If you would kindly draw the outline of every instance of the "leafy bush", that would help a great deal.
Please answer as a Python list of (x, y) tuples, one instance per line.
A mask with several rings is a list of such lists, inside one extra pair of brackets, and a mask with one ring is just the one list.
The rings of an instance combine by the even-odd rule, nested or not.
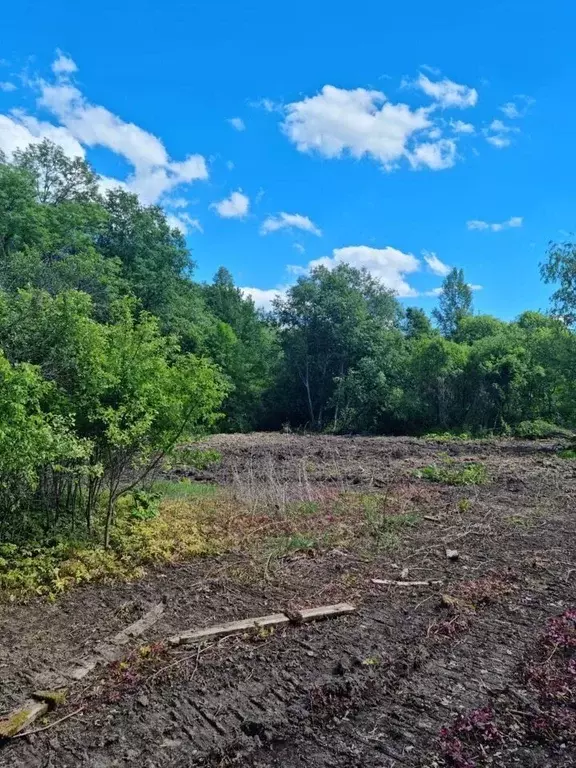
[(536, 420), (534, 421), (524, 421), (520, 423), (515, 427), (514, 432), (515, 436), (527, 439), (542, 439), (564, 437), (569, 438), (574, 437), (574, 433), (569, 430), (549, 422), (542, 420)]
[(20, 599), (38, 595), (53, 599), (59, 594), (78, 584), (95, 581), (127, 580), (142, 576), (146, 565), (168, 563), (194, 556), (216, 553), (224, 544), (211, 534), (209, 539), (203, 531), (195, 508), (181, 501), (168, 501), (163, 503), (161, 511), (153, 517), (143, 518), (134, 512), (133, 500), (124, 498), (118, 512), (118, 521), (112, 532), (108, 549), (94, 542), (62, 540), (51, 544), (32, 544), (20, 546), (13, 544), (0, 544), (0, 599)]
[(478, 485), (485, 484), (488, 480), (488, 475), (486, 467), (482, 463), (469, 462), (458, 464), (452, 460), (446, 460), (443, 464), (439, 465), (433, 464), (416, 471), (415, 476), (426, 479), (432, 482), (436, 482), (451, 485)]

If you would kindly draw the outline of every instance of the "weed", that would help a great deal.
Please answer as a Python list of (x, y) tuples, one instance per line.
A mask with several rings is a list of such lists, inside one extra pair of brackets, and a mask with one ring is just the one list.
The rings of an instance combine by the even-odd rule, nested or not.
[(559, 458), (565, 459), (568, 460), (575, 460), (576, 458), (576, 450), (574, 449), (567, 449), (561, 451), (557, 454)]
[(450, 485), (478, 485), (485, 484), (488, 480), (488, 474), (485, 465), (475, 462), (467, 462), (460, 464), (451, 459), (447, 459), (440, 465), (429, 465), (415, 472), (415, 477), (426, 479), (432, 482), (442, 483)]
[(301, 552), (310, 552), (318, 549), (320, 544), (319, 539), (306, 535), (297, 533), (292, 535), (272, 537), (269, 541), (269, 545), (271, 550), (271, 554), (279, 558), (286, 557)]
[(476, 765), (475, 756), (477, 752), (483, 753), (486, 748), (503, 742), (503, 735), (495, 720), (495, 712), (489, 707), (484, 707), (457, 717), (453, 724), (442, 728), (440, 735), (440, 745), (442, 754), (447, 763), (457, 768), (472, 768)]
[(436, 433), (432, 432), (424, 435), (424, 439), (436, 442), (451, 442), (457, 440), (470, 440), (474, 439), (472, 435), (467, 432), (455, 433), (447, 431), (448, 432)]
[(458, 512), (464, 514), (470, 511), (472, 505), (472, 501), (468, 498), (461, 498), (458, 503)]
[(178, 466), (195, 469), (200, 471), (208, 469), (220, 463), (222, 456), (218, 451), (211, 449), (204, 449), (184, 447), (179, 449), (173, 457), (172, 466)]
[(412, 527), (418, 523), (420, 519), (418, 515), (409, 513), (399, 513), (390, 508), (393, 501), (388, 495), (364, 494), (359, 497), (360, 502), (364, 517), (365, 528), (378, 549), (395, 549), (399, 543), (398, 532), (407, 527)]

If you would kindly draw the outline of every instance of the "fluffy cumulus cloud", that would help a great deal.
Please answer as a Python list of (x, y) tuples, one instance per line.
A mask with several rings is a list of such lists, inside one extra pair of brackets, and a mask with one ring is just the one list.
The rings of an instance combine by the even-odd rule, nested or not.
[[(426, 268), (436, 276), (445, 277), (451, 268), (442, 262), (434, 252), (422, 251), (423, 261), (413, 255), (390, 246), (379, 248), (363, 245), (357, 245), (334, 249), (331, 255), (312, 260), (305, 265), (288, 265), (286, 269), (293, 277), (307, 275), (315, 268), (321, 266), (331, 270), (341, 264), (346, 264), (359, 269), (365, 269), (384, 286), (392, 291), (400, 298), (408, 298), (420, 296), (434, 297), (441, 293), (442, 287), (437, 287), (427, 291), (419, 292), (408, 281), (409, 276)], [(264, 309), (270, 309), (274, 298), (285, 295), (289, 285), (284, 285), (269, 289), (251, 288), (247, 287), (242, 289), (245, 294), (251, 296), (257, 305)], [(472, 288), (477, 291), (479, 285)]]
[(456, 83), (446, 78), (439, 80), (433, 81), (421, 72), (414, 85), (435, 101), (443, 108), (466, 108), (473, 107), (477, 104), (478, 98), (478, 92), (474, 88), (461, 84)]
[(240, 132), (245, 131), (246, 127), (244, 121), (239, 117), (233, 117), (228, 120), (228, 123), (236, 130)]
[(56, 78), (52, 82), (38, 81), (39, 92), (38, 105), (52, 114), (56, 122), (41, 121), (23, 111), (14, 111), (8, 115), (0, 115), (0, 147), (10, 158), (15, 150), (47, 138), (60, 145), (69, 156), (85, 156), (85, 147), (105, 147), (121, 157), (133, 168), (125, 180), (116, 180), (108, 177), (101, 180), (101, 187), (105, 190), (118, 186), (137, 193), (144, 204), (156, 203), (176, 187), (209, 178), (205, 158), (194, 153), (181, 162), (171, 159), (161, 140), (146, 130), (117, 116), (104, 107), (90, 103), (72, 81), (72, 76), (77, 70), (76, 63), (69, 57), (58, 51), (58, 56), (51, 66)]
[[(285, 118), (282, 124), (283, 131), (301, 152), (316, 152), (328, 158), (339, 158), (346, 155), (356, 158), (368, 157), (376, 161), (389, 171), (396, 169), (401, 161), (407, 161), (413, 169), (442, 170), (453, 166), (457, 158), (456, 138), (442, 138), (443, 119), (438, 116), (438, 108), (460, 108), (476, 106), (478, 95), (475, 89), (446, 79), (433, 81), (422, 73), (417, 81), (408, 84), (422, 89), (433, 101), (428, 107), (411, 108), (408, 104), (391, 102), (383, 92), (361, 88), (345, 89), (326, 84), (319, 93), (289, 104), (285, 108)], [(457, 121), (451, 125), (455, 134), (475, 131), (472, 125)]]
[(332, 269), (340, 264), (346, 264), (359, 269), (366, 269), (371, 275), (379, 280), (387, 288), (393, 291), (400, 297), (411, 297), (419, 294), (407, 283), (405, 276), (420, 270), (420, 261), (411, 254), (403, 252), (393, 247), (375, 248), (363, 245), (357, 245), (334, 249), (332, 255), (311, 261), (308, 266), (309, 270), (321, 266)]
[(234, 191), (229, 197), (222, 200), (211, 205), (211, 206), (221, 218), (243, 218), (249, 213), (249, 198), (240, 191)]
[(481, 220), (469, 220), (466, 225), (469, 230), (474, 230), (483, 231), (487, 230), (495, 232), (498, 232), (506, 229), (522, 227), (523, 223), (523, 217), (511, 217), (507, 221), (491, 223)]
[[(394, 169), (400, 160), (412, 157), (410, 142), (417, 133), (432, 127), (429, 110), (424, 108), (412, 109), (406, 104), (389, 102), (383, 93), (360, 88), (348, 90), (326, 85), (319, 94), (287, 105), (283, 131), (302, 153), (316, 151), (327, 158), (338, 158), (347, 153), (355, 158), (369, 157), (377, 161), (387, 170)], [(422, 159), (414, 161), (417, 165)]]
[(282, 212), (277, 215), (267, 217), (260, 228), (260, 233), (264, 235), (281, 230), (291, 230), (296, 229), (311, 233), (317, 236), (321, 236), (322, 232), (312, 221), (309, 217), (299, 214), (291, 214)]
[(447, 276), (451, 270), (451, 267), (442, 262), (434, 252), (424, 251), (422, 253), (425, 262), (428, 267), (435, 275), (443, 277)]

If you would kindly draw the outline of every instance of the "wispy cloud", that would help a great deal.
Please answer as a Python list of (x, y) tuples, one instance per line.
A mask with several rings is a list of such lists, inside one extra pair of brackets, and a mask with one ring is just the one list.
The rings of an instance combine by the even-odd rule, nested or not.
[(7, 93), (15, 91), (17, 87), (14, 83), (7, 81), (4, 81), (0, 82), (0, 90)]
[(103, 147), (123, 158), (132, 168), (126, 179), (102, 178), (101, 187), (105, 190), (117, 186), (136, 193), (145, 204), (156, 203), (172, 190), (208, 178), (208, 168), (204, 157), (198, 154), (190, 155), (181, 161), (172, 160), (160, 139), (134, 123), (127, 122), (103, 106), (91, 104), (73, 82), (73, 77), (78, 68), (71, 57), (59, 51), (51, 67), (55, 76), (52, 81), (35, 80), (33, 85), (39, 89), (38, 106), (48, 111), (56, 121), (41, 120), (21, 110), (13, 110), (8, 114), (0, 115), (0, 148), (10, 158), (17, 149), (48, 139), (61, 146), (68, 155), (85, 157), (85, 147)]
[(486, 141), (496, 148), (501, 149), (505, 148), (511, 145), (512, 141), (512, 135), (520, 132), (517, 127), (509, 126), (499, 119), (496, 119), (491, 122), (489, 126), (483, 130)]
[(451, 267), (442, 262), (437, 256), (435, 252), (423, 251), (422, 253), (425, 262), (430, 270), (437, 276), (444, 277), (450, 273)]
[(264, 235), (281, 230), (287, 229), (289, 230), (296, 229), (308, 232), (317, 236), (321, 236), (322, 232), (313, 222), (309, 217), (299, 214), (291, 214), (282, 212), (274, 216), (267, 217), (261, 226), (260, 233)]
[(521, 94), (514, 97), (514, 99), (502, 105), (499, 109), (510, 119), (519, 119), (525, 117), (531, 107), (536, 101), (532, 98)]
[(494, 232), (498, 232), (506, 229), (523, 227), (523, 217), (512, 217), (504, 222), (491, 223), (481, 220), (471, 220), (467, 221), (466, 225), (469, 230), (489, 230)]
[(460, 84), (446, 78), (439, 80), (433, 81), (421, 72), (414, 85), (437, 102), (441, 107), (448, 108), (466, 108), (473, 107), (477, 104), (478, 98), (478, 93), (475, 88)]

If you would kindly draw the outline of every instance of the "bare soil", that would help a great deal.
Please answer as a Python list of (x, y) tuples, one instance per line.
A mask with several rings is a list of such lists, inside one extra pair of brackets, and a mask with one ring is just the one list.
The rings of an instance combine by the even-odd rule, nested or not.
[[(161, 598), (167, 603), (163, 617), (141, 642), (152, 643), (181, 630), (280, 611), (346, 600), (358, 606), (357, 614), (247, 638), (229, 638), (205, 647), (161, 654), (144, 671), (132, 657), (120, 668), (101, 669), (52, 719), (85, 707), (78, 715), (38, 735), (6, 742), (0, 750), (0, 766), (89, 766), (96, 768), (128, 766), (281, 766), (299, 768), (437, 766), (570, 766), (576, 764), (575, 684), (546, 696), (533, 680), (553, 664), (555, 676), (574, 646), (557, 639), (549, 649), (542, 639), (550, 619), (576, 606), (576, 463), (557, 458), (553, 442), (486, 441), (438, 443), (406, 438), (341, 438), (259, 434), (214, 437), (209, 444), (223, 454), (219, 467), (203, 472), (186, 472), (196, 479), (232, 485), (248, 497), (271, 485), (294, 498), (329, 487), (402, 494), (418, 506), (419, 520), (392, 549), (357, 550), (353, 548), (294, 553), (266, 566), (251, 554), (239, 552), (159, 569), (134, 584), (85, 585), (51, 605), (42, 601), (0, 607), (0, 710), (7, 711), (35, 689), (36, 674), (69, 663), (138, 617)], [(414, 470), (447, 459), (485, 463), (490, 481), (480, 486), (450, 486), (415, 478)], [(443, 580), (442, 587), (382, 587), (371, 583), (373, 579)], [(445, 549), (457, 549), (458, 559), (449, 560)]]

